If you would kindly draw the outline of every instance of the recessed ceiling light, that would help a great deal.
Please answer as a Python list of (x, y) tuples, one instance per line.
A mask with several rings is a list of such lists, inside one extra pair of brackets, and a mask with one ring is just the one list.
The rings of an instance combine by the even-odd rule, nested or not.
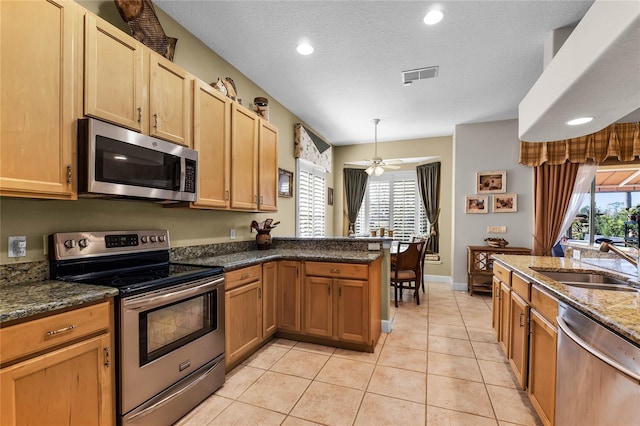
[(587, 123), (593, 120), (595, 118), (593, 117), (581, 117), (568, 121), (566, 124), (574, 126), (575, 125), (579, 125)]
[(439, 23), (443, 18), (443, 12), (439, 10), (432, 10), (425, 15), (424, 19), (424, 23), (428, 25), (433, 25)]
[(313, 53), (314, 49), (310, 44), (306, 43), (299, 43), (296, 49), (299, 54), (304, 55), (309, 55)]

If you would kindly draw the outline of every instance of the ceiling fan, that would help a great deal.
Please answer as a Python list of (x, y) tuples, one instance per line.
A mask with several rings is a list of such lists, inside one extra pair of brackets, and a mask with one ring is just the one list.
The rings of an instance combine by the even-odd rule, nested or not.
[(394, 164), (401, 164), (403, 161), (398, 159), (394, 160), (384, 160), (378, 156), (377, 151), (377, 130), (380, 119), (375, 119), (371, 120), (374, 124), (375, 128), (374, 156), (374, 157), (365, 161), (369, 165), (364, 171), (369, 175), (374, 174), (375, 176), (379, 176), (384, 173), (385, 169), (398, 169), (401, 167)]

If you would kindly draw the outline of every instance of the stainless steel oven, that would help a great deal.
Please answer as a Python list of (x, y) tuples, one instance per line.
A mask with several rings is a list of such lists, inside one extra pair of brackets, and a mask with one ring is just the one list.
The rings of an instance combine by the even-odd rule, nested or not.
[(172, 424), (221, 386), (225, 378), (225, 330), (224, 279), (222, 268), (187, 265), (169, 262), (169, 236), (167, 231), (127, 231), (123, 232), (61, 233), (50, 236), (52, 252), (55, 256), (50, 265), (52, 278), (83, 284), (97, 284), (118, 287), (120, 293), (116, 300), (117, 392), (117, 404), (119, 425), (157, 425)]

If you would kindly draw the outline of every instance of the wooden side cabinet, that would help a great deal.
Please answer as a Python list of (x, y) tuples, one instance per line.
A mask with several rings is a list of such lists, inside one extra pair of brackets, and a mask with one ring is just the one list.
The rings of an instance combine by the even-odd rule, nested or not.
[(492, 255), (497, 254), (522, 255), (530, 255), (531, 250), (527, 248), (517, 247), (510, 247), (496, 248), (488, 246), (467, 246), (467, 253), (468, 290), (471, 295), (476, 291), (491, 291), (492, 287), (493, 263)]
[(0, 382), (2, 425), (42, 424), (95, 425), (114, 425), (114, 361), (116, 357), (112, 350), (113, 304), (109, 301), (0, 329), (0, 340), (2, 344)]

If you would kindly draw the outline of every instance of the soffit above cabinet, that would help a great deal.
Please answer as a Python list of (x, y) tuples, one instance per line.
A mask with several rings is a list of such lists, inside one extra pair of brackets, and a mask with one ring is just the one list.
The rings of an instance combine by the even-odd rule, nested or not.
[[(597, 0), (585, 15), (537, 81), (519, 105), (519, 136), (521, 140), (537, 142), (566, 139), (593, 133), (601, 129), (640, 108), (640, 1), (613, 1)], [(579, 126), (569, 126), (565, 123), (572, 119), (587, 116), (594, 117), (593, 121)]]

